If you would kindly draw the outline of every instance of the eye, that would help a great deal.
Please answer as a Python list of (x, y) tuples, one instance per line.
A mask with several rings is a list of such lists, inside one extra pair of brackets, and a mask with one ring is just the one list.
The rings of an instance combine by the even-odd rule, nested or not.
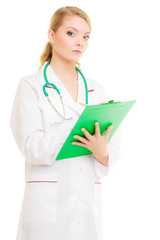
[(69, 31), (66, 33), (70, 36), (74, 36), (74, 33), (70, 31)]
[(85, 39), (89, 39), (89, 36), (84, 36)]

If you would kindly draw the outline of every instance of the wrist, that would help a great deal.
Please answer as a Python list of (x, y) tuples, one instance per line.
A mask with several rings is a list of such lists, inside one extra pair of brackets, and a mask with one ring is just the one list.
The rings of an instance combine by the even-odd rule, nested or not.
[(107, 167), (109, 167), (109, 154), (107, 154), (104, 156), (97, 158), (96, 156), (95, 159), (103, 165)]

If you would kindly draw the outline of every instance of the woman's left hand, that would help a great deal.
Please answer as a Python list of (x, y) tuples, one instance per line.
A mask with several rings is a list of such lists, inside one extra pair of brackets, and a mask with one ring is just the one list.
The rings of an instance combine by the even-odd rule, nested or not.
[(112, 125), (108, 127), (104, 135), (102, 137), (100, 131), (99, 124), (97, 121), (95, 124), (95, 134), (93, 135), (90, 134), (87, 130), (83, 128), (81, 129), (84, 134), (86, 137), (86, 138), (76, 135), (74, 135), (74, 138), (78, 139), (80, 142), (72, 142), (72, 144), (73, 144), (85, 147), (90, 150), (93, 154), (96, 160), (100, 162), (102, 164), (106, 166), (109, 166), (109, 159), (108, 150), (107, 145), (108, 147), (108, 142), (110, 133), (113, 126)]

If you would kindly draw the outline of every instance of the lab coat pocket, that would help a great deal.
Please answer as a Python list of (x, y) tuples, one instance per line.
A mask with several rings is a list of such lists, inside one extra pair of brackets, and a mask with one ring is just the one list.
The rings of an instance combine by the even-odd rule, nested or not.
[(22, 216), (23, 222), (56, 222), (57, 220), (57, 198), (58, 182), (58, 178), (56, 173), (48, 175), (49, 174), (32, 174), (27, 180), (25, 190), (23, 205), (22, 210)]
[(94, 184), (94, 190), (95, 206), (95, 211), (96, 219), (98, 219), (99, 227), (101, 227), (101, 223), (102, 211), (101, 207), (102, 205), (101, 190), (101, 180), (100, 178), (96, 176), (96, 175), (95, 173)]

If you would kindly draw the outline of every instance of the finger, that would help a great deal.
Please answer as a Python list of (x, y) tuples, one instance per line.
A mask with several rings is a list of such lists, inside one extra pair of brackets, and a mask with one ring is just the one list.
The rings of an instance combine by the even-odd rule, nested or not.
[(81, 129), (84, 134), (88, 140), (91, 140), (92, 136), (85, 128), (83, 128)]
[(85, 144), (84, 144), (80, 142), (72, 142), (71, 144), (80, 146), (85, 147)]
[(77, 139), (81, 142), (87, 144), (88, 140), (87, 139), (82, 137), (78, 135), (74, 135), (73, 137)]
[(113, 125), (110, 125), (107, 129), (104, 135), (107, 139), (108, 139), (111, 131), (113, 127)]
[(96, 136), (100, 136), (101, 135), (100, 131), (99, 124), (97, 121), (95, 124), (95, 134)]

